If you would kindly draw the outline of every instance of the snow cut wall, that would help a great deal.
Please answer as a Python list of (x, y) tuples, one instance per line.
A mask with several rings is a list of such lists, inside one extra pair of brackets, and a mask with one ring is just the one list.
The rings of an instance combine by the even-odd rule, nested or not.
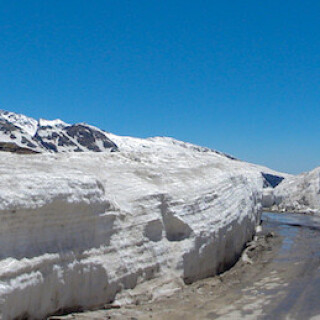
[(246, 242), (252, 238), (259, 217), (263, 181), (257, 169), (215, 154), (187, 152), (156, 154), (139, 152), (102, 154), (23, 155), (3, 154), (0, 160), (0, 244), (0, 309), (3, 320), (25, 317), (32, 319), (41, 319), (60, 310), (79, 307), (88, 308), (112, 301), (121, 293), (151, 279), (166, 280), (182, 279), (186, 283), (221, 272), (233, 264), (239, 256)]

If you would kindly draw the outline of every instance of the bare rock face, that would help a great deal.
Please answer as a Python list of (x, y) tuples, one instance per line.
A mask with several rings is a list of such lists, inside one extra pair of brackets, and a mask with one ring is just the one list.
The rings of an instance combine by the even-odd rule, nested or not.
[(22, 147), (14, 143), (8, 142), (0, 142), (0, 151), (16, 153), (21, 154), (30, 154), (39, 153), (29, 148)]
[(106, 133), (99, 129), (85, 124), (75, 124), (77, 125), (51, 126), (48, 125), (39, 127), (36, 133), (36, 138), (44, 148), (48, 149), (55, 152), (93, 152), (114, 151), (118, 150), (117, 146), (107, 137)]

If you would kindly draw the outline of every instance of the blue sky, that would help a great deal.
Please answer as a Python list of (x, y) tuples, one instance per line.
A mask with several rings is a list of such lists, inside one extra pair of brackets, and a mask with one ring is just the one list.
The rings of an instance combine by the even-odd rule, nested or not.
[(204, 1), (148, 0), (126, 1), (117, 0), (73, 1), (32, 1), (0, 1), (0, 108), (25, 114), (37, 118), (61, 118), (68, 122), (87, 122), (117, 134), (143, 137), (165, 135), (224, 151), (247, 161), (263, 164), (278, 170), (295, 173), (308, 170), (320, 165), (320, 18), (320, 1), (273, 1)]

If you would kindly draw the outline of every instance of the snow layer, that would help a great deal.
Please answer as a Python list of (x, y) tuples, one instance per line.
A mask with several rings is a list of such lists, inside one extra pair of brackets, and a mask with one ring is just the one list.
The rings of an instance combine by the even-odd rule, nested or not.
[(180, 279), (187, 283), (225, 270), (239, 257), (246, 242), (252, 238), (256, 226), (260, 220), (261, 198), (264, 181), (260, 172), (268, 169), (233, 160), (213, 152), (197, 152), (192, 148), (185, 148), (180, 145), (167, 152), (140, 152), (45, 154), (21, 156), (5, 153), (0, 157), (0, 229), (1, 246), (0, 255), (0, 308), (3, 320), (23, 316), (38, 320), (61, 309), (79, 306), (90, 307), (103, 304), (120, 297), (128, 302), (130, 290), (150, 279), (156, 280), (157, 286)]
[(320, 166), (310, 172), (305, 173), (295, 176), (289, 176), (273, 190), (271, 189), (265, 190), (263, 198), (264, 199), (263, 204), (266, 207), (270, 207), (274, 210), (279, 211), (320, 214)]
[(219, 155), (225, 156), (231, 159), (236, 159), (228, 155), (209, 148), (200, 146), (186, 142), (177, 140), (173, 138), (169, 137), (151, 137), (145, 139), (127, 136), (121, 136), (110, 133), (106, 133), (109, 138), (119, 147), (119, 151), (132, 152), (138, 152), (136, 151), (145, 152), (176, 152), (179, 150), (183, 152), (187, 150), (191, 151), (202, 152), (214, 152)]
[(29, 135), (34, 136), (37, 130), (38, 122), (34, 119), (30, 117), (25, 116), (25, 115), (3, 110), (0, 110), (0, 119), (4, 119), (21, 129)]
[(63, 128), (71, 125), (69, 124), (68, 124), (63, 121), (59, 119), (52, 120), (48, 120), (40, 118), (38, 122), (39, 127), (40, 126), (47, 127), (58, 127)]

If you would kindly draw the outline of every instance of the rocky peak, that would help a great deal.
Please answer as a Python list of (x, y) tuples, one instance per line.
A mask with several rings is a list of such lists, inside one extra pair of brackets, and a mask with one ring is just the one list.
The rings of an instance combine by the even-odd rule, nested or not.
[(0, 109), (0, 151), (5, 151), (26, 153), (43, 152), (96, 152), (117, 151), (118, 147), (114, 142), (110, 140), (105, 132), (95, 127), (83, 123), (71, 125), (66, 123), (59, 119), (53, 120), (40, 119), (39, 121), (29, 117)]

